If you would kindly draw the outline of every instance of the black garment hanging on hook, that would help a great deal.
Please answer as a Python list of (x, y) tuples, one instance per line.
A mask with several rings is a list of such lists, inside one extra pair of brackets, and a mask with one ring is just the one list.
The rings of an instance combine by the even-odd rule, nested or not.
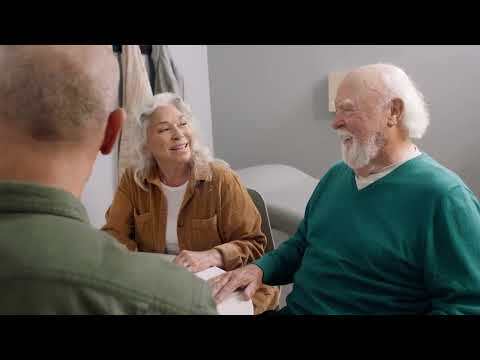
[[(140, 49), (142, 54), (149, 55), (151, 55), (152, 51), (152, 45), (139, 45)], [(117, 53), (121, 53), (122, 51), (122, 45), (115, 44), (117, 45), (112, 45), (113, 49), (113, 51)]]

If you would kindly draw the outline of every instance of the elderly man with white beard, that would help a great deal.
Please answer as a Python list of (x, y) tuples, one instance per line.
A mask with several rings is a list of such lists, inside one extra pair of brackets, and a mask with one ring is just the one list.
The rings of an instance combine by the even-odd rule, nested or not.
[(349, 73), (341, 83), (336, 96), (336, 115), (332, 125), (340, 137), (343, 161), (336, 164), (324, 175), (308, 202), (304, 217), (295, 235), (278, 248), (249, 265), (221, 275), (209, 281), (217, 303), (240, 288), (250, 298), (261, 284), (278, 285), (293, 283), (293, 290), (286, 300), (286, 306), (274, 314), (480, 314), (480, 204), (472, 192), (457, 175), (418, 149), (413, 140), (423, 137), (429, 123), (429, 116), (423, 97), (403, 70), (393, 65), (377, 64), (360, 67)]

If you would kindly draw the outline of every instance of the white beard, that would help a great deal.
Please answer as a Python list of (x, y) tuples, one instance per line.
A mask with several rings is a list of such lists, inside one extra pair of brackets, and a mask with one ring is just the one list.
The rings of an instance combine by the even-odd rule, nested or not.
[(354, 170), (362, 168), (368, 165), (372, 159), (374, 159), (378, 154), (381, 148), (382, 140), (380, 134), (375, 134), (371, 136), (367, 139), (366, 143), (362, 144), (357, 140), (359, 139), (344, 131), (340, 131), (338, 135), (347, 135), (352, 137), (351, 143), (348, 149), (342, 140), (341, 146), (342, 158), (345, 163)]

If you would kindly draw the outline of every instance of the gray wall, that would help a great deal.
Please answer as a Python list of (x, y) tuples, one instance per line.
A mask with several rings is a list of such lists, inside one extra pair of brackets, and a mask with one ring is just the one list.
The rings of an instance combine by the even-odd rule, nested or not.
[(172, 57), (183, 77), (184, 81), (185, 100), (190, 106), (198, 122), (198, 130), (202, 143), (207, 146), (213, 151), (212, 124), (208, 64), (207, 49), (207, 45), (169, 45)]
[(330, 125), (333, 115), (328, 112), (328, 72), (341, 71), (361, 65), (378, 62), (389, 62), (403, 67), (424, 94), (430, 106), (431, 124), (424, 138), (417, 143), (420, 148), (460, 175), (476, 194), (480, 196), (480, 117), (478, 113), (480, 98), (480, 46), (345, 46), (279, 46), (208, 46), (208, 52), (213, 129), (216, 156), (224, 159), (236, 169), (266, 163), (281, 163), (293, 166), (315, 177), (321, 177), (332, 163), (340, 159), (339, 143)]

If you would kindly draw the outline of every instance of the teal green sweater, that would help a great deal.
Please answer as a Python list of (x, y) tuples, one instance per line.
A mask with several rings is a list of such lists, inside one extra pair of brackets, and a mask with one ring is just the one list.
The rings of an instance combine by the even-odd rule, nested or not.
[(303, 220), (294, 236), (256, 262), (263, 270), (263, 281), (270, 285), (294, 284), (292, 292), (287, 298), (287, 305), (281, 312), (289, 314), (480, 314), (480, 206), (478, 200), (458, 176), (438, 163), (425, 153), (403, 164), (387, 175), (362, 190), (357, 189), (353, 172), (343, 161), (333, 166), (318, 184), (308, 203)]

